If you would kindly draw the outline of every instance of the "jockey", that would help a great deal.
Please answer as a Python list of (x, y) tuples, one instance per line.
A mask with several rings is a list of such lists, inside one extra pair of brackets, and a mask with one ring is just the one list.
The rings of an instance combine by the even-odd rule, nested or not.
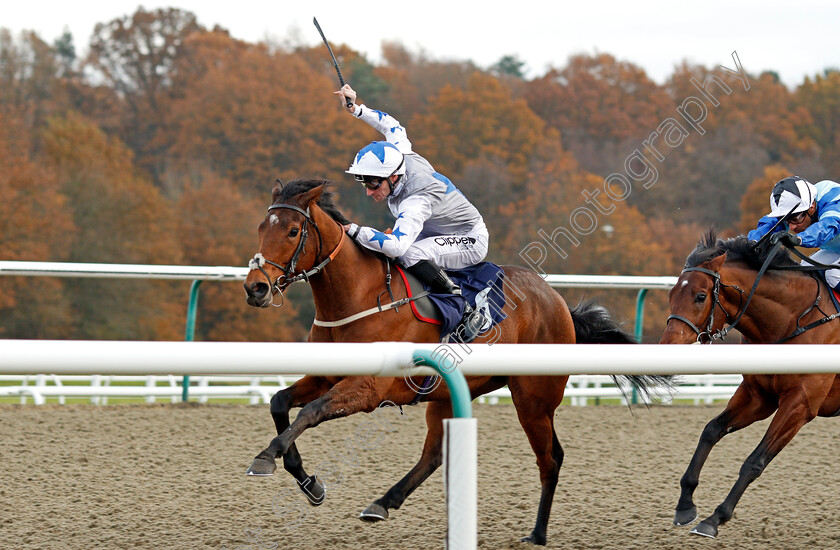
[[(783, 218), (784, 223), (779, 225), (774, 233), (779, 233), (779, 237), (773, 237), (792, 246), (821, 249), (810, 257), (819, 263), (840, 265), (840, 184), (829, 180), (820, 181), (815, 185), (797, 176), (790, 176), (776, 183), (771, 194), (771, 212), (759, 220), (757, 228), (747, 233), (750, 240), (759, 240), (776, 224), (779, 218)], [(830, 269), (825, 272), (826, 283), (833, 288), (840, 291), (840, 269)], [(803, 260), (802, 265), (809, 264)]]
[[(378, 203), (386, 199), (390, 211), (396, 219), (393, 229), (384, 232), (355, 224), (345, 226), (346, 233), (362, 246), (395, 259), (409, 271), (434, 291), (461, 295), (461, 288), (443, 271), (461, 269), (480, 263), (487, 255), (489, 234), (482, 217), (478, 211), (447, 177), (437, 172), (426, 159), (413, 151), (405, 130), (396, 119), (386, 113), (355, 104), (357, 94), (348, 84), (336, 92), (348, 112), (367, 123), (385, 136), (386, 141), (376, 141), (359, 150), (348, 172), (365, 187), (368, 195)], [(484, 322), (483, 315), (466, 303), (462, 321), (463, 331), (455, 329), (466, 343), (474, 339)]]

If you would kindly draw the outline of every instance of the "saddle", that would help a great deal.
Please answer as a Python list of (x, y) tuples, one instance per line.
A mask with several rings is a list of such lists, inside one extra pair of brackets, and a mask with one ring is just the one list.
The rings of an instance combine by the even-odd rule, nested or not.
[[(443, 317), (440, 311), (432, 302), (428, 296), (410, 302), (410, 306), (415, 318), (423, 322), (439, 325), (443, 325)], [(404, 270), (401, 266), (397, 265), (396, 267), (405, 285), (407, 291), (407, 295), (410, 299), (426, 290), (418, 278)]]
[[(508, 317), (502, 311), (505, 305), (503, 283), (504, 273), (500, 267), (490, 262), (483, 262), (461, 270), (446, 272), (461, 289), (463, 296), (459, 297), (451, 294), (431, 293), (424, 297), (410, 302), (410, 306), (414, 315), (418, 320), (440, 326), (443, 340), (455, 330), (463, 317), (465, 299), (473, 308), (481, 312), (486, 320), (481, 330), (482, 334)], [(396, 267), (405, 284), (409, 298), (429, 290), (415, 277), (397, 265)]]

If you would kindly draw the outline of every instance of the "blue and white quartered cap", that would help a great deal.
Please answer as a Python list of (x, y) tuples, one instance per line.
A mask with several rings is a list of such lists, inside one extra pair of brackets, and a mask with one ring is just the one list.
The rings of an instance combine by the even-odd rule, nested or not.
[(386, 178), (394, 174), (403, 174), (405, 170), (403, 153), (394, 145), (386, 141), (374, 141), (360, 150), (355, 157), (354, 161), (346, 173), (357, 175), (374, 176)]

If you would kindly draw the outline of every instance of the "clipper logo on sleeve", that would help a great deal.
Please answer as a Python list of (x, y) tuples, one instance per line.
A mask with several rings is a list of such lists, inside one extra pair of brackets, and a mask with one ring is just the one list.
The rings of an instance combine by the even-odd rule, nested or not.
[(434, 239), (434, 242), (440, 246), (457, 245), (467, 246), (476, 244), (476, 239), (472, 237), (465, 237), (438, 237)]

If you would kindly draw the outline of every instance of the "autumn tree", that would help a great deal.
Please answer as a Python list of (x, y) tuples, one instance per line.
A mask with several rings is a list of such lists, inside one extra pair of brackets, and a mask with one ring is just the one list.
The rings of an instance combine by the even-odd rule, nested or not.
[(656, 182), (647, 190), (640, 184), (628, 200), (646, 215), (652, 217), (670, 217), (685, 222), (695, 222), (707, 226), (714, 224), (720, 228), (728, 228), (735, 224), (740, 217), (738, 200), (752, 180), (761, 174), (764, 168), (770, 161), (769, 154), (760, 144), (760, 138), (751, 124), (745, 123), (718, 128), (704, 135), (690, 134), (680, 146), (667, 152), (662, 162), (648, 159), (658, 174)]
[[(246, 265), (247, 261), (258, 249), (257, 228), (266, 211), (266, 202), (248, 198), (230, 182), (209, 173), (196, 184), (187, 184), (177, 204), (178, 216), (178, 234), (190, 237), (183, 241), (184, 261), (191, 265)], [(290, 341), (304, 339), (307, 327), (297, 324), (295, 305), (287, 302), (280, 313), (275, 308), (261, 309), (246, 305), (242, 284), (205, 282), (201, 288), (200, 307), (198, 311), (197, 335), (199, 339), (230, 341)]]
[(63, 68), (57, 52), (34, 32), (23, 32), (16, 41), (8, 30), (0, 29), (0, 109), (20, 115), (27, 128), (32, 129), (42, 126), (47, 118), (70, 107), (69, 98), (62, 74)]
[(179, 79), (175, 82), (180, 96), (173, 103), (173, 115), (166, 130), (174, 139), (169, 154), (169, 172), (165, 179), (171, 184), (193, 181), (209, 171), (231, 181), (248, 197), (262, 196), (276, 178), (313, 177), (341, 178), (358, 146), (349, 136), (356, 122), (342, 111), (333, 93), (335, 86), (326, 76), (316, 73), (297, 56), (280, 52), (270, 53), (265, 47), (240, 44), (224, 34), (216, 32), (196, 35), (187, 43), (189, 55), (179, 67)]
[(817, 75), (813, 78), (806, 78), (804, 82), (796, 91), (795, 98), (796, 104), (807, 110), (812, 121), (805, 133), (816, 142), (820, 149), (821, 159), (826, 168), (826, 172), (818, 175), (811, 175), (809, 179), (836, 178), (840, 170), (840, 72), (834, 71), (826, 71), (825, 75)]
[[(748, 90), (743, 82), (718, 68), (712, 69), (684, 63), (672, 74), (667, 86), (677, 105), (690, 96), (699, 97), (707, 104), (708, 114), (701, 126), (708, 132), (736, 125), (746, 126), (756, 137), (756, 144), (765, 150), (771, 162), (791, 163), (814, 154), (814, 141), (808, 134), (808, 129), (812, 127), (813, 119), (807, 109), (797, 104), (794, 96), (778, 79), (777, 75), (767, 71), (758, 75), (748, 75)], [(704, 93), (719, 103), (714, 105)], [(705, 85), (704, 92), (698, 90)]]
[(86, 66), (95, 73), (95, 79), (101, 79), (117, 92), (125, 104), (120, 136), (137, 154), (140, 165), (157, 175), (163, 167), (156, 163), (156, 154), (165, 144), (152, 140), (160, 136), (158, 130), (167, 117), (174, 65), (180, 54), (185, 40), (189, 35), (202, 29), (194, 14), (174, 8), (147, 11), (140, 6), (136, 13), (95, 25)]
[[(486, 158), (503, 163), (511, 175), (511, 187), (520, 188), (524, 185), (535, 154), (542, 153), (545, 159), (562, 152), (558, 134), (548, 128), (523, 100), (515, 100), (498, 79), (482, 73), (473, 73), (465, 89), (446, 87), (430, 102), (429, 114), (416, 116), (411, 120), (410, 135), (416, 150), (425, 156), (444, 173), (459, 175), (469, 163), (477, 159)], [(553, 148), (550, 152), (543, 147), (542, 140), (548, 140)]]
[(758, 220), (770, 212), (770, 195), (774, 185), (779, 181), (792, 175), (790, 171), (781, 165), (773, 164), (765, 167), (762, 175), (752, 180), (740, 199), (740, 205), (741, 217), (736, 226), (739, 233), (743, 234), (756, 228)]
[(592, 55), (578, 55), (570, 58), (566, 67), (550, 69), (545, 76), (527, 82), (522, 93), (530, 108), (550, 126), (560, 131), (565, 148), (572, 152), (586, 170), (605, 175), (615, 171), (621, 149), (627, 149), (628, 141), (646, 137), (659, 123), (673, 104), (665, 90), (649, 79), (643, 69), (631, 63), (619, 60), (608, 54)]
[[(55, 173), (62, 192), (67, 197), (66, 210), (77, 228), (77, 235), (67, 254), (67, 261), (106, 263), (153, 263), (176, 264), (182, 261), (172, 207), (150, 181), (139, 175), (132, 162), (132, 153), (118, 139), (108, 136), (80, 116), (71, 114), (66, 117), (50, 119), (43, 133), (43, 146), (48, 164)], [(183, 315), (185, 300), (179, 302), (173, 285), (169, 283), (135, 280), (128, 281), (69, 279), (66, 286), (79, 320), (74, 333), (75, 338), (131, 339), (179, 339), (183, 337)]]
[(426, 51), (410, 52), (402, 43), (383, 41), (382, 48), (383, 65), (376, 68), (375, 73), (389, 84), (388, 92), (383, 99), (382, 105), (377, 108), (400, 113), (401, 120), (410, 120), (417, 114), (426, 113), (430, 107), (430, 101), (436, 97), (444, 87), (465, 88), (478, 67), (470, 61), (451, 61), (434, 59)]
[[(68, 249), (74, 241), (75, 227), (66, 206), (68, 201), (61, 191), (56, 173), (31, 156), (35, 148), (23, 114), (0, 109), (0, 259), (10, 261), (59, 261), (68, 259)], [(71, 307), (64, 293), (64, 280), (46, 277), (0, 277), (0, 336), (7, 338), (60, 338), (70, 336)]]

